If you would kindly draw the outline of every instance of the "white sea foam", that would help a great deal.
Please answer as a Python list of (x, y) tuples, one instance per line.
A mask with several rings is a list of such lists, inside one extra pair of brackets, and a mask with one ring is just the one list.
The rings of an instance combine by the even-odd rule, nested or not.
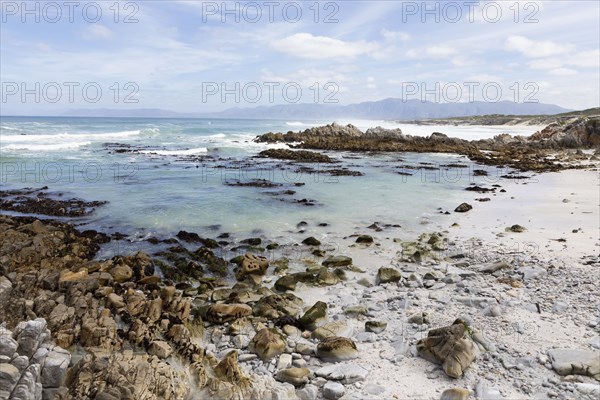
[(21, 144), (11, 144), (4, 146), (0, 148), (3, 151), (32, 151), (36, 152), (69, 150), (76, 149), (80, 147), (89, 145), (93, 142), (87, 141), (83, 141), (79, 142), (72, 142), (39, 144), (33, 144), (29, 143)]
[(301, 122), (297, 121), (295, 122), (286, 122), (286, 125), (289, 126), (304, 126), (305, 124)]
[(145, 154), (168, 155), (191, 155), (208, 152), (208, 150), (205, 146), (201, 148), (184, 149), (178, 150), (147, 150), (141, 151), (139, 152)]
[(45, 142), (45, 141), (53, 143), (64, 141), (64, 142), (91, 141), (100, 141), (124, 139), (125, 138), (137, 136), (141, 133), (138, 129), (134, 131), (111, 132), (105, 133), (94, 133), (72, 134), (68, 133), (52, 134), (39, 134), (17, 135), (3, 135), (3, 143), (34, 143)]

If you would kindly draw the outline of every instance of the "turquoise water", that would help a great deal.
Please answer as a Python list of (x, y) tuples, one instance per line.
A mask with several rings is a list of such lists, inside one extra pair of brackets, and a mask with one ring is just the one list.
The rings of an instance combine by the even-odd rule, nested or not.
[[(182, 229), (209, 236), (222, 232), (285, 238), (297, 231), (296, 224), (301, 221), (308, 222), (308, 231), (322, 238), (337, 234), (344, 235), (362, 229), (376, 221), (401, 225), (408, 230), (420, 230), (424, 219), (445, 224), (447, 217), (440, 214), (438, 208), (452, 211), (464, 195), (463, 189), (471, 182), (481, 183), (481, 179), (474, 179), (469, 168), (413, 170), (400, 167), (427, 162), (434, 167), (449, 163), (471, 164), (463, 157), (452, 155), (420, 154), (355, 154), (343, 152), (324, 152), (342, 162), (334, 167), (363, 172), (364, 176), (332, 176), (324, 172), (330, 165), (303, 165), (314, 168), (317, 172), (296, 172), (300, 166), (281, 161), (253, 158), (260, 150), (283, 146), (253, 143), (252, 139), (261, 133), (304, 129), (315, 124), (282, 121), (179, 119), (2, 117), (0, 127), (1, 180), (4, 188), (40, 187), (48, 186), (50, 191), (58, 191), (88, 200), (104, 200), (110, 202), (91, 216), (77, 222), (97, 228), (116, 230), (140, 239), (154, 235), (169, 235)], [(237, 180), (245, 182), (253, 179), (265, 179), (281, 186), (271, 188), (239, 187), (226, 185)], [(293, 202), (302, 199), (314, 200), (314, 207)], [(131, 145), (135, 152), (114, 152)], [(413, 176), (399, 175), (398, 171), (411, 172)], [(296, 194), (280, 194), (285, 190), (293, 190)]]

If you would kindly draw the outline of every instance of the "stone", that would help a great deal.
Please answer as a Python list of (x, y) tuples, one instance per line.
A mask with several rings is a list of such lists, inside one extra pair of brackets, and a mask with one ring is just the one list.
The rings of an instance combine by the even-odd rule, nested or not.
[(369, 244), (373, 243), (374, 241), (373, 237), (369, 235), (361, 235), (357, 237), (356, 242), (356, 243)]
[(365, 322), (365, 328), (366, 332), (372, 332), (378, 334), (384, 331), (387, 327), (387, 322), (383, 321), (378, 321), (373, 320)]
[(526, 231), (526, 228), (520, 225), (516, 224), (506, 228), (505, 227), (505, 231), (508, 232), (521, 233)]
[(310, 342), (305, 342), (301, 341), (296, 344), (296, 348), (295, 349), (297, 353), (308, 356), (314, 354), (316, 350), (316, 345)]
[(109, 272), (113, 277), (113, 278), (116, 283), (123, 283), (129, 281), (133, 276), (133, 271), (129, 266), (121, 264), (116, 266), (109, 271)]
[(338, 256), (331, 256), (326, 259), (322, 262), (322, 265), (326, 267), (339, 267), (348, 266), (352, 264), (352, 258), (351, 258), (347, 256), (340, 255), (336, 255)]
[(301, 318), (299, 318), (299, 322), (306, 328), (312, 330), (316, 329), (319, 324), (323, 324), (327, 318), (327, 304), (321, 301), (317, 301), (314, 305), (305, 312)]
[(296, 289), (297, 279), (294, 275), (285, 275), (276, 281), (274, 286), (276, 290), (283, 292), (290, 290), (292, 291)]
[(317, 239), (311, 236), (312, 237), (308, 237), (301, 242), (304, 244), (310, 246), (320, 246), (321, 244), (321, 242)]
[(311, 338), (315, 339), (322, 340), (326, 338), (334, 336), (343, 337), (352, 337), (353, 329), (344, 321), (333, 321), (324, 324), (316, 329), (311, 333)]
[(5, 362), (0, 365), (0, 393), (6, 393), (10, 394), (17, 383), (21, 375), (19, 370), (14, 366)]
[(417, 354), (423, 358), (435, 363), (441, 364), (445, 373), (452, 378), (457, 378), (461, 377), (470, 364), (475, 360), (476, 354), (476, 347), (469, 335), (466, 324), (462, 320), (458, 319), (451, 325), (446, 327), (430, 330), (427, 337), (417, 342)]
[(488, 386), (485, 382), (481, 381), (476, 384), (476, 394), (478, 399), (485, 400), (503, 400), (504, 398), (500, 392), (497, 388)]
[(168, 358), (173, 352), (172, 348), (166, 341), (155, 340), (150, 343), (148, 350), (149, 355), (154, 355), (161, 359)]
[(498, 317), (502, 315), (502, 311), (501, 307), (497, 305), (493, 305), (493, 306), (488, 307), (483, 310), (483, 315), (490, 317)]
[(468, 389), (460, 388), (451, 388), (443, 391), (440, 400), (467, 400), (470, 394), (469, 390)]
[(458, 296), (454, 298), (456, 301), (471, 307), (484, 308), (491, 307), (489, 306), (497, 305), (497, 301), (495, 298), (489, 297), (462, 296)]
[(118, 295), (114, 293), (110, 293), (106, 298), (106, 305), (110, 307), (114, 307), (115, 309), (119, 309), (125, 306), (125, 303), (123, 297)]
[(233, 337), (232, 342), (235, 348), (240, 349), (248, 348), (246, 347), (250, 344), (250, 340), (249, 336), (245, 335), (237, 335)]
[(466, 203), (461, 203), (460, 205), (455, 208), (454, 212), (462, 213), (470, 211), (473, 207), (470, 204)]
[(497, 262), (492, 262), (483, 264), (478, 267), (477, 266), (477, 271), (483, 273), (493, 273), (499, 270), (503, 269), (510, 268), (509, 264), (503, 261), (499, 261)]
[(346, 315), (355, 316), (359, 316), (368, 314), (368, 310), (366, 306), (360, 305), (355, 305), (353, 306), (349, 306), (345, 308), (343, 310)]
[(366, 384), (364, 388), (365, 393), (369, 394), (370, 395), (377, 396), (384, 393), (385, 392), (385, 388), (381, 386), (373, 384)]
[(65, 270), (61, 271), (59, 278), (59, 285), (66, 282), (76, 282), (81, 281), (85, 279), (89, 276), (88, 273), (87, 269), (81, 269), (80, 271), (76, 272), (71, 271), (69, 270)]
[(325, 399), (332, 400), (336, 400), (342, 397), (345, 393), (345, 389), (343, 385), (339, 383), (330, 381), (323, 386), (323, 395)]
[(12, 332), (3, 327), (0, 327), (0, 356), (4, 356), (12, 358), (13, 354), (17, 351), (18, 346), (18, 342), (12, 338)]
[(303, 388), (296, 391), (296, 394), (300, 400), (316, 400), (318, 395), (318, 387), (314, 385), (310, 384), (306, 384)]
[(330, 337), (323, 340), (317, 345), (316, 354), (322, 360), (328, 362), (335, 362), (353, 359), (358, 357), (358, 351), (356, 345), (352, 339), (340, 337)]
[(257, 354), (262, 360), (268, 360), (280, 354), (282, 354), (286, 347), (286, 343), (275, 329), (263, 328), (254, 336), (249, 345), (249, 350)]
[(0, 276), (0, 304), (6, 304), (5, 302), (8, 300), (10, 295), (12, 291), (12, 284), (10, 280), (6, 277), (4, 276)]
[(351, 384), (357, 382), (361, 382), (365, 380), (369, 373), (369, 371), (361, 366), (344, 363), (336, 363), (336, 364), (324, 366), (315, 371), (315, 375), (330, 380), (340, 381), (344, 384)]
[(307, 368), (287, 368), (279, 371), (276, 375), (276, 379), (281, 382), (289, 383), (295, 386), (300, 386), (304, 385), (309, 382), (310, 370)]
[(255, 255), (251, 253), (246, 253), (241, 261), (240, 270), (237, 272), (236, 277), (239, 280), (243, 280), (247, 276), (253, 275), (256, 276), (261, 276), (265, 275), (267, 270), (269, 266), (269, 262), (267, 258), (262, 256)]
[(45, 359), (41, 373), (41, 382), (44, 388), (59, 388), (63, 384), (69, 364), (71, 360), (71, 354), (66, 350), (59, 347), (55, 347), (48, 354)]
[(537, 267), (522, 267), (517, 270), (517, 272), (523, 275), (523, 280), (526, 281), (539, 278), (544, 276), (548, 273), (545, 269)]
[(25, 322), (24, 321), (19, 323), (16, 328), (14, 334), (19, 345), (18, 352), (20, 355), (24, 355), (28, 357), (31, 357), (45, 338), (46, 322), (43, 318), (38, 318), (34, 320)]
[(292, 293), (288, 292), (286, 293), (269, 295), (262, 298), (253, 306), (253, 315), (260, 317), (265, 317), (271, 319), (277, 319), (286, 316), (296, 317), (302, 310), (303, 301), (297, 296)]
[(382, 267), (377, 271), (376, 281), (377, 285), (382, 284), (394, 282), (399, 282), (402, 277), (400, 271), (393, 268), (387, 267)]
[(290, 368), (292, 364), (292, 358), (291, 354), (287, 354), (285, 353), (280, 355), (277, 364), (277, 369), (280, 370)]
[(600, 352), (592, 350), (566, 349), (554, 349), (548, 351), (548, 355), (552, 364), (554, 371), (560, 375), (573, 375), (573, 374), (589, 376), (594, 378), (600, 381)]
[(252, 314), (252, 308), (245, 304), (225, 304), (221, 303), (219, 304), (213, 304), (208, 307), (205, 312), (204, 317), (207, 321), (220, 324), (231, 321), (248, 316)]

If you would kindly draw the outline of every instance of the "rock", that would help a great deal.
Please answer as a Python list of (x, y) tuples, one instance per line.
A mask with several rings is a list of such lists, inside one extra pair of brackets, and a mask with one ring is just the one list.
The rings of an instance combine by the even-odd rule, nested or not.
[(339, 267), (348, 266), (352, 264), (352, 258), (346, 256), (338, 255), (336, 256), (331, 256), (326, 259), (322, 262), (322, 265), (326, 267)]
[(399, 282), (401, 279), (401, 272), (393, 268), (387, 267), (381, 267), (378, 271), (376, 278), (376, 283), (381, 284), (393, 282)]
[(384, 393), (385, 392), (385, 388), (381, 386), (373, 384), (366, 384), (364, 389), (365, 393), (366, 393), (370, 395), (377, 396)]
[(374, 241), (373, 237), (369, 235), (361, 235), (357, 237), (356, 242), (356, 243), (369, 244), (373, 243)]
[(340, 381), (344, 384), (351, 384), (357, 382), (361, 382), (365, 380), (369, 373), (368, 370), (360, 366), (344, 363), (337, 363), (335, 364), (325, 366), (315, 371), (315, 375), (322, 377), (328, 380), (333, 380)]
[(501, 307), (497, 305), (493, 305), (493, 306), (488, 307), (483, 310), (483, 315), (490, 317), (498, 317), (502, 315), (502, 311)]
[(429, 330), (427, 338), (417, 341), (417, 352), (419, 356), (435, 363), (441, 364), (445, 373), (449, 376), (455, 378), (461, 377), (470, 364), (474, 361), (476, 354), (475, 345), (468, 334), (467, 327), (463, 320), (458, 319), (452, 325), (437, 329)]
[(310, 370), (307, 368), (287, 368), (279, 371), (276, 375), (276, 379), (281, 382), (289, 383), (295, 386), (300, 386), (304, 385), (309, 382)]
[(520, 233), (525, 232), (526, 230), (526, 228), (520, 225), (516, 224), (509, 227), (505, 228), (505, 231), (509, 232)]
[(312, 330), (316, 329), (319, 324), (323, 324), (327, 318), (327, 304), (321, 301), (317, 301), (309, 310), (308, 309), (300, 319), (299, 317), (299, 322), (308, 329)]
[(304, 150), (276, 149), (269, 149), (260, 152), (258, 156), (268, 158), (274, 158), (286, 160), (291, 160), (300, 162), (315, 163), (332, 163), (334, 160), (329, 157), (329, 156), (315, 152)]
[(322, 340), (317, 346), (316, 355), (322, 360), (328, 362), (337, 362), (357, 358), (359, 354), (356, 345), (352, 339), (340, 337), (330, 337)]
[(328, 381), (323, 387), (323, 395), (325, 399), (332, 400), (336, 400), (342, 397), (345, 393), (345, 389), (343, 385), (339, 383)]
[(133, 276), (133, 271), (129, 266), (121, 264), (116, 266), (109, 271), (109, 272), (113, 277), (113, 278), (116, 283), (123, 283), (129, 281)]
[(486, 308), (497, 304), (497, 299), (490, 297), (484, 297), (458, 296), (454, 298), (456, 301), (471, 307)]
[(310, 384), (306, 384), (303, 388), (296, 391), (297, 396), (302, 400), (316, 400), (318, 395), (318, 387), (314, 385)]
[(71, 360), (71, 355), (68, 351), (58, 347), (54, 347), (47, 355), (43, 364), (43, 367), (41, 371), (41, 382), (44, 388), (59, 388), (63, 384), (69, 364)]
[(249, 345), (249, 350), (257, 354), (262, 360), (268, 360), (282, 353), (286, 347), (286, 343), (275, 329), (263, 328), (254, 336)]
[(295, 290), (297, 282), (297, 278), (293, 275), (285, 275), (276, 281), (274, 286), (276, 290), (283, 292), (290, 290), (292, 291)]
[(240, 268), (236, 275), (237, 280), (242, 280), (248, 276), (261, 276), (265, 275), (267, 270), (269, 266), (269, 262), (267, 258), (262, 256), (258, 256), (251, 253), (246, 253), (243, 258), (241, 262)]
[(387, 327), (387, 322), (383, 321), (379, 321), (371, 320), (373, 321), (369, 321), (365, 322), (365, 330), (368, 332), (372, 332), (378, 334), (384, 331)]
[(354, 316), (359, 316), (368, 314), (368, 310), (366, 306), (360, 305), (356, 305), (352, 306), (349, 306), (344, 308), (343, 312), (347, 315)]
[(548, 273), (545, 269), (538, 267), (522, 267), (517, 270), (517, 272), (523, 275), (523, 281), (526, 281), (539, 278), (544, 276)]
[(286, 316), (296, 317), (302, 310), (303, 300), (292, 293), (288, 292), (286, 293), (269, 295), (262, 298), (253, 306), (253, 315), (260, 317), (265, 317), (271, 319), (277, 319)]
[(106, 304), (108, 307), (112, 307), (116, 309), (119, 309), (125, 306), (125, 303), (123, 297), (118, 295), (114, 293), (110, 293), (106, 298)]
[(510, 268), (509, 264), (503, 261), (499, 261), (497, 262), (486, 263), (477, 267), (477, 271), (483, 273), (493, 273), (499, 270), (503, 269)]
[(292, 364), (292, 358), (291, 354), (281, 354), (278, 361), (277, 365), (277, 369), (280, 370), (290, 368)]
[(15, 329), (14, 335), (19, 345), (18, 352), (21, 355), (29, 357), (33, 356), (33, 355), (41, 343), (47, 338), (46, 329), (46, 321), (42, 318), (38, 318), (34, 320), (26, 322), (20, 322)]
[(12, 284), (10, 280), (4, 276), (0, 276), (0, 304), (5, 304), (9, 297), (12, 291)]
[(440, 400), (467, 400), (470, 394), (469, 390), (468, 389), (460, 388), (453, 388), (449, 389), (443, 390)]
[(18, 346), (18, 342), (12, 337), (12, 332), (1, 326), (0, 327), (0, 356), (4, 356), (11, 359), (17, 350)]
[(500, 393), (498, 389), (494, 387), (489, 387), (485, 382), (481, 381), (476, 384), (476, 394), (478, 399), (485, 400), (503, 400), (504, 398)]
[(245, 304), (224, 304), (212, 304), (206, 309), (204, 317), (207, 321), (220, 324), (231, 321), (248, 316), (252, 314), (252, 308)]
[(155, 340), (150, 343), (148, 350), (149, 355), (154, 355), (161, 359), (167, 358), (174, 352), (170, 345), (166, 342), (158, 340)]
[(300, 341), (296, 345), (295, 351), (300, 354), (305, 355), (312, 355), (315, 353), (316, 347), (313, 343), (309, 342), (304, 342)]
[[(21, 375), (18, 369), (12, 365), (7, 363), (2, 363), (0, 366), (0, 394), (5, 393), (10, 394), (17, 383)], [(8, 399), (9, 395), (5, 397), (1, 397)]]
[(552, 368), (560, 375), (571, 375), (575, 374), (580, 375), (590, 376), (600, 381), (600, 352), (592, 350), (566, 349), (555, 349), (547, 351), (550, 358), (552, 364)]
[(473, 207), (467, 203), (463, 203), (461, 204), (455, 208), (454, 212), (462, 213), (470, 211)]
[(301, 242), (304, 244), (310, 246), (320, 246), (321, 244), (321, 242), (317, 239), (311, 236), (312, 237), (308, 237)]
[(65, 270), (61, 271), (59, 279), (59, 285), (60, 285), (66, 282), (76, 282), (81, 281), (87, 278), (88, 277), (88, 273), (87, 269), (83, 269), (77, 272), (73, 272), (69, 270)]

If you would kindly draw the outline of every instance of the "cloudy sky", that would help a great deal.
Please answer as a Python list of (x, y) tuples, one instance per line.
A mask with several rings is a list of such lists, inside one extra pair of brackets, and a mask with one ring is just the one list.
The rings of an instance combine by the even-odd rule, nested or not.
[(78, 2), (72, 7), (62, 2), (27, 2), (2, 1), (0, 63), (3, 113), (50, 113), (79, 108), (160, 108), (183, 112), (215, 111), (237, 106), (246, 107), (293, 102), (310, 103), (338, 102), (344, 104), (392, 97), (447, 102), (482, 100), (538, 101), (575, 109), (599, 106), (600, 75), (600, 1), (451, 1), (423, 3), (391, 0), (387, 1), (227, 2), (188, 1)]

